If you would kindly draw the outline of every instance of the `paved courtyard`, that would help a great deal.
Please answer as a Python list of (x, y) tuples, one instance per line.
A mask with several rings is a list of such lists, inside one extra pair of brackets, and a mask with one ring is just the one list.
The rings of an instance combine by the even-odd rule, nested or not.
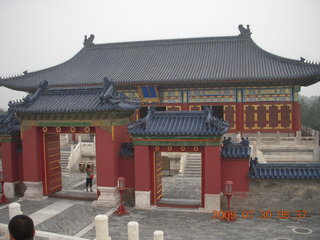
[(201, 179), (199, 178), (184, 178), (176, 174), (177, 175), (169, 176), (164, 176), (162, 180), (163, 184), (163, 198), (185, 199), (195, 199), (200, 200), (201, 198)]
[[(158, 208), (147, 210), (140, 210), (132, 208), (128, 208), (130, 214), (125, 216), (120, 217), (112, 214), (115, 209), (105, 207), (96, 205), (89, 201), (82, 201), (47, 198), (41, 201), (20, 201), (23, 213), (29, 215), (34, 219), (37, 230), (91, 239), (95, 238), (95, 230), (93, 224), (94, 217), (98, 214), (105, 214), (109, 215), (109, 227), (110, 235), (113, 240), (123, 240), (127, 239), (127, 223), (130, 221), (138, 221), (140, 226), (140, 239), (152, 239), (154, 230), (163, 230), (165, 234), (165, 239), (180, 240), (192, 240), (196, 239), (200, 240), (215, 239), (254, 239), (258, 240), (273, 239), (283, 240), (288, 239), (294, 240), (305, 239), (316, 240), (320, 239), (320, 216), (319, 212), (310, 213), (305, 219), (295, 219), (281, 220), (276, 218), (266, 219), (260, 219), (258, 214), (254, 214), (252, 219), (242, 219), (241, 217), (235, 222), (227, 223), (216, 219), (212, 219), (212, 214), (206, 213), (202, 213), (197, 210)], [(0, 223), (8, 224), (9, 219), (8, 214), (8, 205), (2, 205), (0, 208)]]

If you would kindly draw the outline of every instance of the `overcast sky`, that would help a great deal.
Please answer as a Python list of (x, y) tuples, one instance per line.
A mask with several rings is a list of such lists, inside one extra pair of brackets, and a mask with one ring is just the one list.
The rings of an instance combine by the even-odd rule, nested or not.
[[(95, 34), (95, 43), (102, 43), (143, 40), (239, 35), (238, 24), (250, 24), (253, 39), (258, 46), (274, 54), (298, 60), (302, 56), (308, 60), (320, 62), (320, 0), (314, 0), (192, 0), (97, 0), (0, 0), (0, 76), (6, 76), (21, 73), (25, 70), (34, 71), (53, 66), (69, 59), (81, 49), (84, 35)], [(0, 108), (7, 108), (8, 101), (20, 98), (26, 94), (0, 87)], [(320, 95), (320, 83), (302, 89), (301, 94), (306, 96)]]

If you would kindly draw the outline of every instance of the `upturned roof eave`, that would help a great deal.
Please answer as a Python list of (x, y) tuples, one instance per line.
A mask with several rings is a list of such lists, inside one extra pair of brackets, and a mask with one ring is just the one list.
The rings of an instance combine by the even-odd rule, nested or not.
[[(130, 47), (134, 46), (135, 47), (152, 45), (159, 45), (180, 44), (194, 42), (219, 41), (229, 40), (247, 41), (254, 46), (255, 49), (277, 61), (286, 62), (304, 67), (315, 66), (315, 64), (307, 63), (297, 60), (281, 57), (266, 51), (259, 47), (250, 37), (232, 36), (227, 36), (223, 37), (190, 38), (182, 39), (171, 39), (144, 41), (100, 44), (95, 44), (89, 47), (83, 47), (78, 53), (68, 60), (60, 64), (38, 71), (27, 73), (24, 75), (7, 78), (0, 80), (0, 85), (14, 90), (32, 92), (37, 89), (37, 84), (22, 86), (16, 83), (13, 83), (12, 80), (27, 81), (33, 78), (39, 78), (39, 81), (47, 80), (44, 73), (63, 67), (69, 63), (76, 60), (80, 56), (87, 51), (103, 48)], [(240, 77), (235, 78), (209, 79), (197, 79), (193, 80), (179, 79), (140, 80), (138, 81), (131, 80), (114, 82), (120, 87), (131, 85), (137, 86), (142, 85), (171, 85), (171, 86), (184, 84), (186, 86), (211, 84), (215, 84), (215, 86), (251, 86), (259, 83), (259, 85), (276, 85), (280, 86), (287, 85), (298, 85), (309, 86), (319, 81), (320, 73), (320, 65), (318, 65), (316, 70), (305, 74), (301, 76), (294, 76), (276, 77), (264, 76), (252, 78)], [(76, 83), (69, 83), (57, 84), (49, 82), (49, 87), (59, 87), (90, 86), (102, 86), (104, 82)], [(39, 77), (38, 74), (42, 74), (44, 76)]]
[[(269, 77), (253, 78), (222, 79), (207, 79), (190, 81), (178, 80), (159, 80), (147, 81), (149, 80), (141, 81), (127, 81), (119, 82), (115, 81), (116, 86), (119, 90), (124, 89), (135, 89), (135, 87), (149, 85), (154, 85), (158, 86), (163, 89), (169, 88), (194, 87), (208, 87), (211, 83), (215, 87), (251, 87), (259, 85), (260, 86), (297, 86), (295, 85), (304, 86), (309, 86), (314, 84), (320, 81), (320, 73), (304, 76), (296, 76), (289, 78), (273, 78)], [(66, 88), (89, 87), (102, 87), (104, 82), (98, 83), (85, 83), (77, 84), (73, 83), (63, 84), (49, 84), (49, 89), (56, 88)], [(3, 86), (13, 90), (22, 91), (31, 93), (37, 90), (38, 86), (36, 85), (27, 87), (9, 84), (5, 83), (1, 83), (0, 86)]]

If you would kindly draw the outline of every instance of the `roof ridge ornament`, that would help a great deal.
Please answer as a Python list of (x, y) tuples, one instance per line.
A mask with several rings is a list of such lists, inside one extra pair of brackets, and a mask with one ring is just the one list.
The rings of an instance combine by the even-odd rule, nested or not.
[(246, 37), (250, 37), (251, 33), (252, 34), (250, 30), (250, 25), (248, 24), (246, 29), (241, 23), (239, 26), (238, 24), (238, 28), (240, 32), (239, 36)]
[(84, 40), (83, 44), (84, 46), (85, 47), (90, 47), (94, 45), (93, 41), (95, 37), (92, 33), (88, 38), (86, 34)]
[(103, 78), (104, 84), (104, 92), (102, 93), (101, 94), (99, 98), (100, 100), (100, 105), (104, 105), (106, 103), (110, 103), (116, 105), (129, 103), (133, 103), (138, 105), (138, 102), (133, 101), (129, 99), (126, 95), (116, 90), (114, 82), (106, 77)]

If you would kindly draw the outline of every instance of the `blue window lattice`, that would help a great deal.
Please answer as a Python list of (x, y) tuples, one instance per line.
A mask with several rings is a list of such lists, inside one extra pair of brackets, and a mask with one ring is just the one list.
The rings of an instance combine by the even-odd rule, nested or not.
[(155, 87), (156, 86), (144, 86), (146, 87), (141, 87), (144, 99), (145, 98), (155, 98), (157, 97), (157, 93)]

